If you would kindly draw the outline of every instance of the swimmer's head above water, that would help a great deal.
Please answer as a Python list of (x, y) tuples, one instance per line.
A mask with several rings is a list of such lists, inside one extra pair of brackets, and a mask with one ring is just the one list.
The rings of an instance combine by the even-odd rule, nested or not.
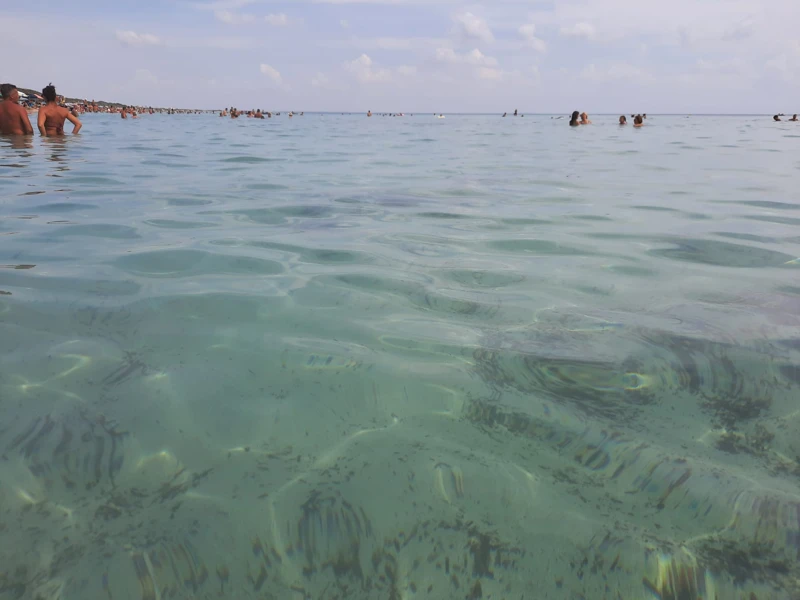
[(18, 97), (17, 89), (15, 85), (9, 83), (5, 83), (0, 86), (0, 94), (3, 100), (10, 100), (14, 101), (13, 95)]
[(48, 102), (56, 102), (57, 98), (56, 88), (51, 83), (42, 90), (42, 95), (44, 99)]

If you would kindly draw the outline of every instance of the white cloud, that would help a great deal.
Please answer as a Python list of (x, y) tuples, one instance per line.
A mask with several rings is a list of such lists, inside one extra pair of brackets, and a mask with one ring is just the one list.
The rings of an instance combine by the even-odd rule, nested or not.
[(194, 3), (192, 6), (200, 10), (208, 10), (217, 11), (242, 8), (243, 7), (257, 3), (260, 0), (216, 0), (218, 1)]
[(340, 20), (340, 26), (345, 29), (348, 29), (350, 26), (348, 21), (344, 19)]
[(453, 19), (455, 23), (455, 28), (457, 33), (469, 39), (475, 39), (489, 43), (494, 42), (494, 36), (486, 21), (470, 12), (466, 12), (455, 16)]
[(478, 69), (478, 75), (481, 79), (494, 80), (498, 80), (502, 77), (501, 71), (495, 68), (486, 67), (482, 67)]
[(279, 71), (278, 71), (273, 67), (267, 64), (260, 64), (260, 72), (274, 81), (275, 83), (280, 84), (282, 83), (282, 77)]
[(314, 87), (322, 87), (322, 88), (330, 86), (330, 80), (324, 73), (319, 72), (312, 78), (311, 85)]
[(734, 25), (727, 28), (723, 34), (722, 39), (725, 41), (741, 41), (753, 36), (756, 30), (755, 24), (752, 18), (747, 18)]
[(518, 30), (519, 35), (525, 40), (528, 45), (538, 52), (544, 53), (546, 50), (546, 43), (535, 35), (536, 31), (535, 24), (531, 23), (530, 24), (522, 25)]
[(797, 69), (797, 65), (800, 60), (800, 42), (794, 40), (785, 45), (782, 52), (769, 58), (765, 64), (766, 69), (775, 72), (785, 83), (794, 83), (798, 78)]
[(116, 31), (116, 39), (126, 45), (135, 46), (158, 45), (162, 42), (160, 39), (154, 35), (150, 34), (141, 34), (131, 31)]
[(361, 51), (374, 49), (398, 51), (423, 51), (443, 46), (449, 43), (449, 39), (443, 38), (399, 37), (387, 37), (365, 38), (350, 36), (347, 37), (324, 40), (317, 40), (316, 44), (320, 47), (329, 48), (357, 48)]
[(455, 64), (466, 64), (476, 66), (482, 66), (491, 67), (497, 65), (497, 59), (486, 56), (477, 48), (464, 54), (460, 54), (456, 52), (451, 48), (439, 48), (436, 52), (437, 61)]
[(391, 80), (392, 74), (390, 70), (383, 68), (375, 67), (371, 58), (367, 54), (362, 54), (359, 58), (345, 63), (344, 68), (355, 76), (358, 81), (362, 83), (383, 83)]
[(568, 27), (562, 27), (560, 31), (562, 36), (584, 38), (588, 40), (593, 40), (596, 36), (596, 29), (594, 25), (584, 22), (580, 22)]
[(215, 18), (220, 22), (231, 25), (240, 25), (252, 23), (255, 21), (255, 16), (248, 14), (236, 13), (226, 10), (218, 10), (214, 12)]
[(398, 75), (399, 74), (407, 77), (411, 76), (416, 75), (417, 69), (415, 66), (403, 65), (397, 68)]
[(265, 22), (273, 26), (283, 27), (289, 24), (289, 20), (286, 14), (282, 13), (276, 14), (270, 14), (265, 16), (264, 19)]

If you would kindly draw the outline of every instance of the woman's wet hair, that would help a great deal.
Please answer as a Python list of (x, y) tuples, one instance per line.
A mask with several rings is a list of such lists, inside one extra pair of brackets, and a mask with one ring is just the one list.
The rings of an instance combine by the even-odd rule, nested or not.
[(579, 111), (574, 111), (572, 114), (571, 119), (572, 121), (576, 121), (579, 119), (580, 115)]
[(55, 102), (57, 97), (56, 91), (55, 87), (51, 83), (42, 90), (42, 94), (43, 98), (49, 102)]

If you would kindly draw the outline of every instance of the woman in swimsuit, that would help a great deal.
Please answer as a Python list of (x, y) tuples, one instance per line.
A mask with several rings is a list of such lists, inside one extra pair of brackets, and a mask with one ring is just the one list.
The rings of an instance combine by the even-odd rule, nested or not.
[(38, 127), (41, 135), (45, 137), (60, 136), (64, 135), (64, 124), (65, 120), (69, 120), (74, 125), (73, 134), (78, 133), (82, 127), (82, 122), (67, 109), (59, 106), (56, 91), (54, 86), (51, 84), (43, 89), (42, 94), (47, 103), (39, 109), (38, 118)]

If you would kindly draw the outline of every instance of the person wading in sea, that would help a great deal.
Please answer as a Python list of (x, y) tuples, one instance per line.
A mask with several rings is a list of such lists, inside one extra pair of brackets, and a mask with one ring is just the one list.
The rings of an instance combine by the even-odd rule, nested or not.
[(2, 97), (2, 102), (0, 102), (0, 134), (7, 135), (28, 135), (33, 134), (33, 129), (25, 109), (18, 104), (19, 96), (17, 89), (14, 85), (7, 83), (0, 85), (0, 94)]
[[(64, 135), (64, 124), (65, 120), (69, 120), (74, 126), (72, 134), (77, 134), (82, 127), (82, 122), (67, 109), (59, 106), (56, 91), (54, 86), (51, 84), (43, 89), (42, 94), (47, 103), (39, 109), (37, 124), (40, 132), (42, 136), (47, 137), (60, 136)], [(133, 116), (135, 119), (135, 112)]]

